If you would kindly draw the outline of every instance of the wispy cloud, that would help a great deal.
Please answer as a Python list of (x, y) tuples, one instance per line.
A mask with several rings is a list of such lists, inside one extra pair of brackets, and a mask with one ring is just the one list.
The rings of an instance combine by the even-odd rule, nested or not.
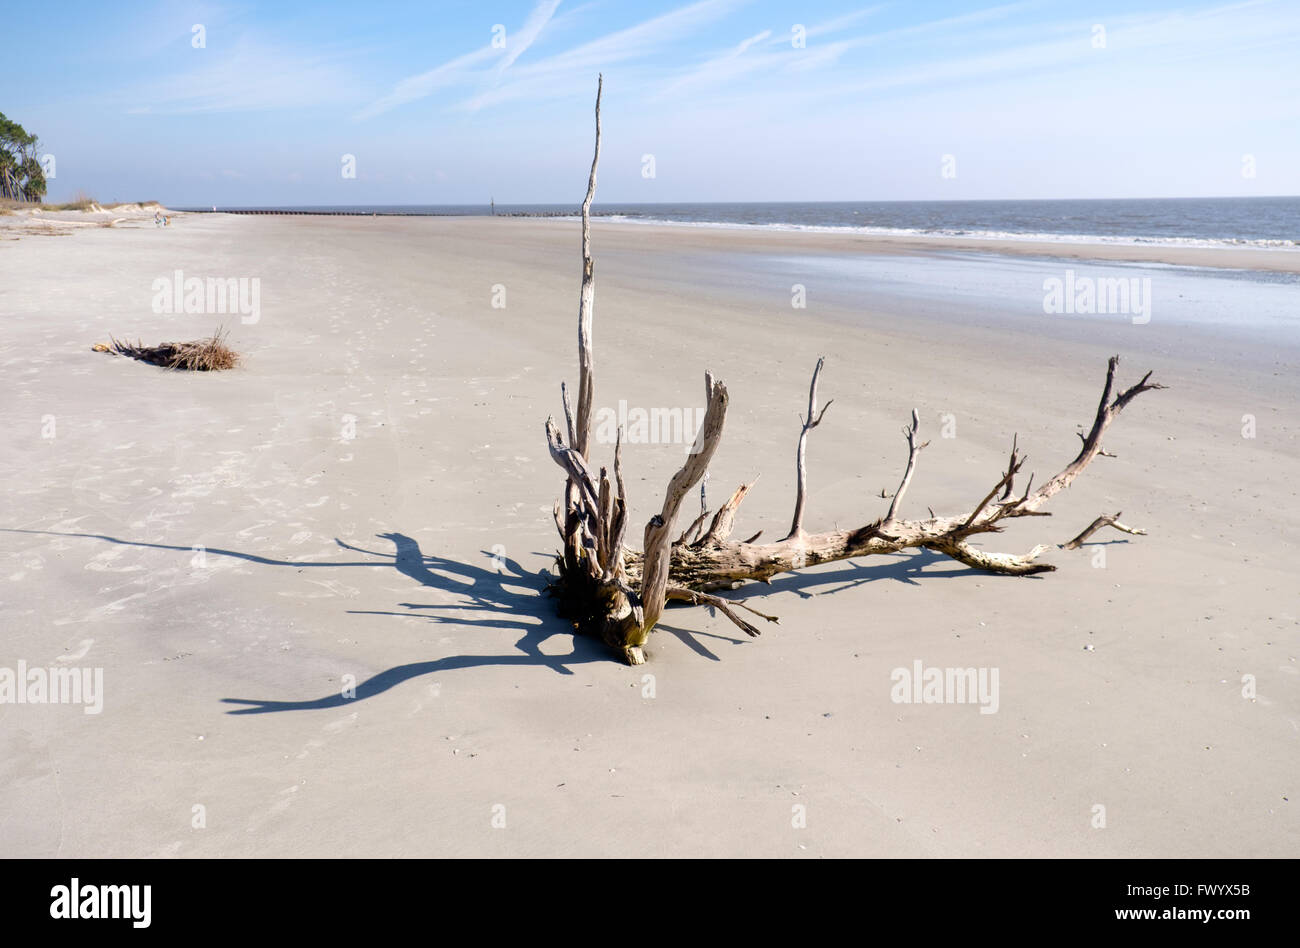
[(506, 54), (498, 67), (498, 73), (502, 73), (507, 69), (532, 45), (555, 14), (561, 0), (542, 0), (533, 9), (523, 27), (511, 37), (507, 38)]
[[(796, 64), (796, 68), (807, 70), (836, 64), (846, 52), (859, 48), (894, 43), (937, 33), (960, 31), (968, 27), (1005, 19), (1039, 5), (1039, 0), (1023, 0), (1018, 2), (896, 28), (872, 34), (866, 34), (812, 47), (804, 58)], [(817, 27), (819, 33), (837, 32), (843, 28), (846, 17)]]
[(392, 92), (370, 104), (354, 116), (358, 120), (373, 117), (403, 105), (426, 97), (441, 89), (467, 81), (474, 74), (474, 67), (497, 56), (499, 52), (487, 46), (456, 58), (423, 73), (405, 78), (396, 84)]
[[(936, 30), (952, 30), (961, 47), (979, 51), (970, 56), (931, 55), (930, 62), (914, 56), (905, 67), (883, 70), (825, 88), (828, 97), (857, 97), (864, 93), (911, 87), (967, 86), (971, 83), (1017, 75), (1036, 75), (1054, 83), (1069, 75), (1072, 69), (1105, 65), (1110, 70), (1127, 67), (1151, 70), (1160, 62), (1207, 56), (1216, 59), (1283, 37), (1300, 38), (1300, 17), (1241, 17), (1242, 10), (1268, 5), (1271, 0), (1249, 0), (1245, 3), (1185, 11), (1131, 14), (1106, 18), (1107, 45), (1099, 50), (1091, 45), (1092, 18), (1043, 24), (1018, 23), (978, 34), (963, 27), (997, 18), (972, 14), (890, 32), (896, 41)], [(998, 13), (1013, 8), (1002, 7), (984, 13)]]
[(557, 90), (542, 83), (573, 82), (589, 83), (592, 72), (615, 64), (641, 60), (661, 50), (668, 44), (691, 34), (700, 28), (716, 21), (744, 4), (747, 0), (700, 0), (700, 1), (577, 46), (515, 71), (513, 81), (472, 98), (461, 105), (472, 110), (507, 101), (534, 96), (554, 95)]
[(680, 93), (689, 86), (731, 80), (745, 73), (761, 68), (773, 60), (772, 54), (746, 57), (746, 52), (772, 35), (772, 30), (765, 30), (744, 40), (723, 54), (708, 60), (698, 67), (679, 77), (664, 89), (662, 95), (666, 96)]
[(856, 22), (864, 18), (875, 14), (886, 8), (882, 5), (878, 5), (861, 9), (824, 22), (805, 28), (805, 38), (813, 38), (824, 35), (839, 32)]
[(135, 114), (170, 114), (253, 111), (315, 107), (346, 101), (355, 87), (344, 67), (348, 54), (336, 51), (307, 51), (245, 34), (226, 50), (206, 48), (193, 50), (194, 68), (130, 86), (118, 94), (126, 111)]
[[(402, 79), (389, 94), (368, 105), (353, 117), (358, 120), (368, 119), (414, 101), (425, 98), (442, 89), (466, 84), (499, 82), (506, 72), (537, 40), (555, 15), (562, 0), (541, 0), (533, 8), (523, 26), (513, 34), (507, 31), (505, 53), (489, 45), (451, 60), (425, 72)], [(488, 66), (494, 59), (497, 63), (494, 68)]]

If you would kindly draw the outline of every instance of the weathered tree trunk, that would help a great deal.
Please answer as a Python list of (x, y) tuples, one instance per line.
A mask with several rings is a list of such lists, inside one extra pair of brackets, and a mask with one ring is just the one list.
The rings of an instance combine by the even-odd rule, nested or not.
[[(1111, 357), (1096, 416), (1077, 456), (1035, 491), (1031, 474), (1022, 494), (1015, 494), (1015, 480), (1025, 461), (1014, 438), (1006, 471), (967, 513), (909, 521), (898, 516), (920, 453), (930, 442), (918, 443), (919, 417), (913, 410), (911, 425), (902, 429), (909, 448), (903, 475), (885, 516), (853, 529), (810, 534), (803, 527), (807, 490), (806, 450), (809, 432), (820, 424), (831, 402), (817, 411), (817, 390), (824, 359), (819, 359), (811, 377), (807, 417), (803, 419), (796, 450), (797, 492), (791, 527), (785, 539), (768, 544), (730, 539), (737, 508), (754, 484), (742, 484), (716, 512), (706, 530), (707, 508), (674, 542), (672, 538), (681, 503), (706, 472), (721, 439), (728, 403), (727, 388), (706, 372), (707, 412), (697, 440), (684, 464), (669, 483), (661, 510), (644, 527), (644, 553), (625, 549), (627, 503), (621, 464), (621, 432), (615, 448), (613, 485), (603, 467), (596, 476), (590, 465), (590, 433), (593, 398), (592, 330), (594, 286), (589, 220), (600, 150), (601, 79), (596, 98), (596, 146), (582, 213), (583, 272), (579, 308), (579, 396), (576, 420), (562, 383), (568, 443), (551, 418), (545, 423), (550, 454), (568, 476), (562, 510), (558, 504), (554, 516), (564, 542), (555, 589), (563, 612), (581, 633), (603, 639), (633, 665), (644, 661), (643, 647), (669, 600), (715, 607), (746, 632), (756, 636), (759, 630), (736, 612), (741, 608), (771, 622), (778, 621), (739, 601), (720, 598), (713, 591), (832, 561), (926, 547), (975, 568), (1010, 575), (1028, 575), (1056, 569), (1036, 559), (1050, 547), (1042, 544), (1020, 555), (985, 551), (970, 544), (974, 536), (1002, 531), (1004, 520), (1050, 514), (1039, 509), (1074, 480), (1102, 451), (1102, 435), (1128, 404), (1141, 393), (1165, 387), (1150, 381), (1151, 373), (1117, 395), (1113, 394), (1118, 356)], [(1119, 514), (1100, 517), (1062, 548), (1075, 549), (1098, 529), (1108, 525), (1135, 535), (1145, 532), (1118, 523)]]

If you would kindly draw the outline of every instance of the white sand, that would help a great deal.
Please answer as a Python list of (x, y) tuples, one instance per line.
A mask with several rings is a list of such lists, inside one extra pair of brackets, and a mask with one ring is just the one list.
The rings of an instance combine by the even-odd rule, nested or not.
[[(576, 224), (546, 220), (186, 216), (169, 227), (87, 228), (55, 242), (32, 236), (0, 243), (0, 418), (9, 434), (0, 490), (0, 665), (103, 667), (104, 712), (69, 706), (0, 705), (0, 852), (16, 856), (277, 855), (1286, 856), (1300, 847), (1296, 794), (1300, 704), (1294, 538), (1298, 535), (1295, 353), (1239, 340), (1212, 361), (1195, 332), (1095, 324), (1064, 333), (1008, 333), (954, 316), (945, 329), (875, 308), (752, 306), (719, 283), (674, 281), (675, 258), (744, 247), (754, 235), (596, 223), (596, 405), (697, 406), (706, 366), (728, 383), (733, 405), (709, 486), (715, 500), (759, 472), (736, 532), (781, 536), (793, 501), (794, 445), (811, 365), (828, 355), (821, 393), (836, 402), (810, 440), (809, 528), (862, 523), (882, 513), (905, 458), (899, 428), (916, 405), (929, 438), (904, 513), (956, 512), (996, 481), (1013, 431), (1042, 478), (1075, 453), (1075, 427), (1092, 419), (1108, 354), (1121, 351), (1124, 384), (1151, 367), (1170, 390), (1139, 397), (1106, 439), (1111, 452), (1050, 505), (1054, 517), (1022, 521), (987, 545), (1012, 551), (1066, 540), (1099, 513), (1119, 511), (1150, 536), (1104, 535), (1106, 568), (1091, 566), (1096, 548), (1048, 554), (1061, 570), (1037, 579), (990, 578), (928, 554), (836, 564), (752, 590), (782, 621), (754, 641), (700, 609), (670, 609), (642, 669), (617, 665), (600, 645), (574, 639), (537, 590), (557, 541), (549, 513), (563, 482), (546, 454), (542, 425), (574, 370), (579, 265)], [(155, 341), (202, 337), (221, 321), (248, 361), (233, 374), (185, 375), (89, 351), (110, 334)], [(890, 671), (914, 662), (999, 669), (1000, 709), (891, 703)], [(261, 319), (152, 313), (152, 281), (180, 270), (187, 276), (261, 279)], [(632, 444), (625, 455), (635, 525), (657, 510), (680, 447)], [(231, 716), (227, 698), (308, 704), (275, 713)], [(789, 252), (835, 250), (822, 235), (761, 236)], [(381, 684), (341, 699), (344, 675)], [(941, 414), (954, 414), (957, 438), (940, 438)], [(507, 287), (507, 308), (490, 307), (494, 283)], [(1257, 438), (1241, 437), (1243, 413), (1257, 417)], [(1257, 699), (1241, 697), (1245, 674), (1257, 676)]]

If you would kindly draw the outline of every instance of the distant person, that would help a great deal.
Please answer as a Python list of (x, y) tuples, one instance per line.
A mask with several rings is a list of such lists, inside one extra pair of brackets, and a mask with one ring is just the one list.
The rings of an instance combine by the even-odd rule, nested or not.
[(161, 226), (162, 222), (160, 211), (155, 211), (155, 219), (154, 217), (155, 226)]

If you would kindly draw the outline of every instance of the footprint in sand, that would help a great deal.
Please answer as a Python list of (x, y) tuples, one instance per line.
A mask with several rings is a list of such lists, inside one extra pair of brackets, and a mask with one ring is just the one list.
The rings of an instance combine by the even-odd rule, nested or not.
[(308, 741), (302, 750), (296, 755), (296, 759), (303, 759), (310, 755), (311, 751), (324, 746), (325, 742), (319, 739), (313, 739)]
[(337, 733), (356, 721), (359, 715), (358, 712), (353, 712), (346, 717), (327, 724), (323, 727), (323, 730), (330, 733)]
[(52, 626), (61, 626), (79, 623), (96, 622), (112, 614), (120, 611), (124, 608), (126, 603), (145, 596), (145, 593), (137, 593), (90, 610), (79, 619), (71, 618), (62, 618), (51, 621)]
[(299, 787), (298, 785), (293, 785), (281, 791), (282, 798), (272, 805), (268, 814), (276, 814), (284, 812), (290, 806)]
[(280, 595), (295, 598), (307, 599), (332, 597), (353, 598), (357, 597), (360, 592), (358, 588), (344, 584), (338, 581), (330, 580), (307, 580), (308, 583), (321, 587), (328, 591), (324, 593), (296, 592), (281, 591)]
[[(427, 695), (433, 698), (440, 698), (441, 690), (441, 683), (433, 683), (428, 685), (426, 691)], [(426, 703), (424, 700), (416, 700), (412, 702), (411, 709), (408, 716), (414, 716), (421, 712), (424, 708)]]

